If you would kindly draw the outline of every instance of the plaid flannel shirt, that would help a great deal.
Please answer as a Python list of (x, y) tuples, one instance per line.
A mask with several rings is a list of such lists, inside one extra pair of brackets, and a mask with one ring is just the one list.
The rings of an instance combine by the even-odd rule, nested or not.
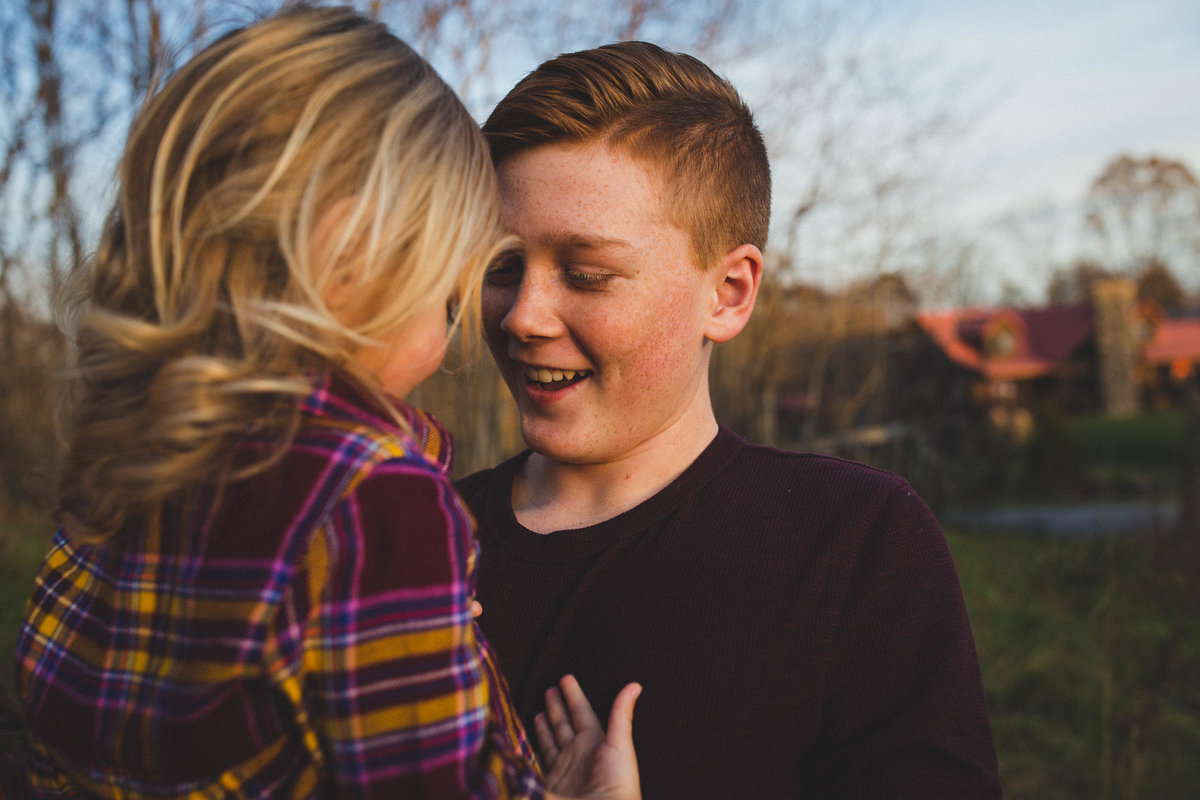
[[(26, 612), (17, 653), (18, 682), (34, 740), (29, 777), (37, 794), (115, 798), (172, 797), (541, 797), (543, 790), (532, 755), (485, 643), (470, 615), (475, 549), (474, 522), (449, 481), (450, 442), (433, 419), (411, 410), (412, 434), (404, 433), (339, 379), (327, 376), (305, 402), (301, 427), (285, 458), (266, 471), (215, 490), (199, 489), (102, 545), (82, 545), (59, 532), (40, 572)], [(258, 455), (263, 444), (248, 438), (239, 444), (234, 458)]]

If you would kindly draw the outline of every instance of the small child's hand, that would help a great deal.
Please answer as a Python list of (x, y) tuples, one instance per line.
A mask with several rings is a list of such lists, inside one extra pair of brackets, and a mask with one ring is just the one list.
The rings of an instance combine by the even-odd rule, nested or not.
[(548, 769), (547, 786), (553, 793), (550, 797), (565, 795), (600, 800), (641, 800), (637, 762), (632, 740), (632, 718), (634, 705), (642, 687), (635, 683), (628, 684), (618, 695), (613, 704), (606, 734), (576, 679), (568, 675), (546, 693), (546, 710), (535, 718), (536, 732)]
[(470, 611), (473, 619), (477, 619), (483, 612), (483, 608), (480, 602), (473, 599), (470, 604)]

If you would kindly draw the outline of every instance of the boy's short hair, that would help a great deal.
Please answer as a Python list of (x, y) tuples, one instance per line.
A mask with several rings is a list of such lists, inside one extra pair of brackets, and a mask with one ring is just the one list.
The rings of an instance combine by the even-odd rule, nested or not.
[(702, 267), (710, 266), (728, 251), (746, 242), (765, 250), (770, 218), (770, 169), (765, 143), (746, 104), (731, 84), (693, 56), (668, 51), (648, 42), (627, 41), (563, 55), (545, 62), (519, 82), (496, 107), (483, 127), (497, 169), (514, 155), (547, 143), (601, 141), (649, 164), (662, 178), (669, 218), (690, 234), (695, 256)]

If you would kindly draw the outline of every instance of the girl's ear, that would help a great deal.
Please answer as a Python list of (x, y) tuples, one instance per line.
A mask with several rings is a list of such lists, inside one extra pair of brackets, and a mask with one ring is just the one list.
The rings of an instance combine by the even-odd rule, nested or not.
[(351, 275), (340, 262), (345, 262), (348, 251), (344, 243), (340, 241), (344, 233), (345, 220), (353, 207), (356, 197), (344, 197), (333, 204), (322, 213), (309, 238), (309, 257), (314, 282), (323, 286), (322, 296), (328, 308), (336, 314), (356, 298)]
[(763, 265), (763, 256), (758, 247), (751, 244), (742, 244), (726, 254), (715, 270), (714, 299), (709, 319), (705, 327), (705, 338), (714, 342), (725, 342), (735, 337), (747, 324), (753, 310), (761, 280)]

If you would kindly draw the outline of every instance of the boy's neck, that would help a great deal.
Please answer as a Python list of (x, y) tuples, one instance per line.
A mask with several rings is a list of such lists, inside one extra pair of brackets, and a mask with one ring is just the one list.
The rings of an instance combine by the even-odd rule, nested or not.
[(540, 533), (577, 529), (597, 524), (630, 510), (661, 491), (692, 464), (715, 438), (718, 426), (710, 405), (706, 404), (692, 419), (683, 418), (620, 458), (600, 463), (569, 463), (533, 452), (514, 479), (512, 494), (513, 509), (517, 519), (525, 528)]

